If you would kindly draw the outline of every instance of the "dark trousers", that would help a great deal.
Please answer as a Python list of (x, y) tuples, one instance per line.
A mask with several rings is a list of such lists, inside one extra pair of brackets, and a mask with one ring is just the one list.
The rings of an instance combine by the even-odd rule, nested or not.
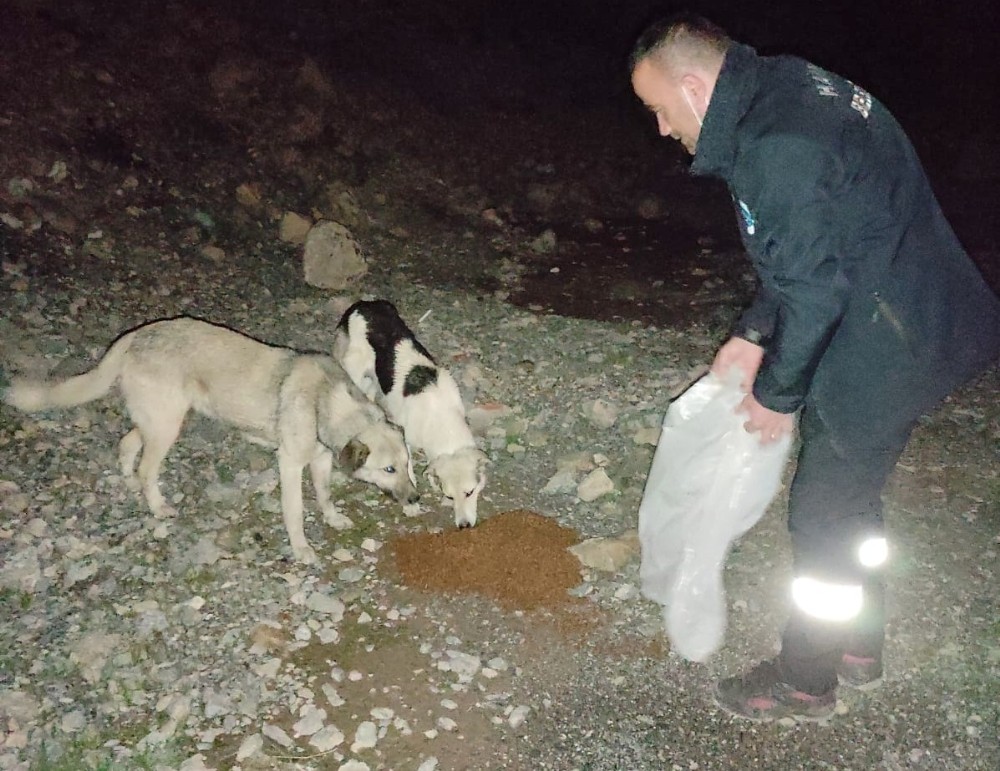
[(806, 692), (823, 693), (836, 685), (836, 668), (844, 652), (865, 656), (880, 656), (885, 631), (885, 594), (883, 574), (878, 570), (865, 569), (858, 560), (858, 547), (865, 538), (883, 535), (881, 493), (919, 417), (934, 408), (952, 391), (996, 359), (996, 345), (986, 346), (962, 359), (949, 362), (938, 359), (933, 368), (917, 354), (903, 349), (891, 324), (867, 308), (846, 318), (816, 373), (800, 418), (799, 431), (801, 446), (789, 496), (789, 525), (796, 574), (840, 584), (862, 584), (865, 593), (862, 613), (851, 623), (819, 621), (794, 608), (784, 632), (779, 663), (786, 681)]
[(789, 497), (789, 521), (796, 575), (806, 575), (833, 583), (862, 584), (864, 595), (862, 612), (852, 623), (820, 621), (794, 607), (783, 635), (779, 661), (785, 679), (803, 691), (820, 694), (837, 685), (836, 667), (845, 651), (860, 656), (880, 656), (885, 626), (884, 580), (881, 569), (865, 569), (857, 560), (857, 547), (864, 539), (883, 535), (881, 493), (887, 479), (904, 448), (915, 418), (882, 433), (879, 441), (873, 443), (871, 434), (846, 443), (824, 422), (821, 410), (810, 404), (803, 411), (800, 423), (801, 447)]

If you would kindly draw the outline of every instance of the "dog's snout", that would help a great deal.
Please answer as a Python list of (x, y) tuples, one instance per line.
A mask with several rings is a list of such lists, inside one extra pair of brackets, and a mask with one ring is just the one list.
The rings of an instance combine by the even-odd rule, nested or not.
[(412, 504), (418, 502), (420, 498), (420, 494), (414, 491), (406, 499), (406, 503)]
[(463, 521), (458, 524), (458, 529), (462, 530), (464, 529), (468, 529), (472, 527), (471, 523), (467, 521)]

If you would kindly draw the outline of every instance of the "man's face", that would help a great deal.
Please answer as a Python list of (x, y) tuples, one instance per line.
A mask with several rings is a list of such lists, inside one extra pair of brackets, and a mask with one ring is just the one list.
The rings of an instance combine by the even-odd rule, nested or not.
[(641, 61), (635, 68), (632, 74), (632, 86), (637, 96), (655, 116), (660, 135), (670, 137), (681, 142), (690, 155), (694, 155), (701, 127), (694, 110), (694, 102), (690, 92), (685, 100), (684, 84), (682, 79), (673, 79), (648, 58)]

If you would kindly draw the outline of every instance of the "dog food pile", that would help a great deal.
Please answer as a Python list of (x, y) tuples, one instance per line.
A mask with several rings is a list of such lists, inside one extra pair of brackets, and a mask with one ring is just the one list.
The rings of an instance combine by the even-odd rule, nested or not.
[(396, 565), (406, 586), (450, 594), (474, 593), (496, 600), (501, 606), (514, 610), (550, 609), (572, 601), (566, 591), (581, 583), (580, 563), (566, 548), (580, 541), (574, 531), (563, 527), (551, 519), (530, 511), (516, 510), (495, 515), (472, 528), (452, 529), (439, 533), (414, 533), (399, 537), (392, 544)]

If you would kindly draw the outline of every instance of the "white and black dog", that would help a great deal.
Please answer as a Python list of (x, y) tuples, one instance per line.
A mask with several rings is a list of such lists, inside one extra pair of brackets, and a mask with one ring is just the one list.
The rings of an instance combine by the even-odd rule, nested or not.
[(359, 301), (347, 309), (337, 326), (333, 355), (354, 382), (368, 397), (382, 406), (391, 420), (401, 427), (408, 445), (425, 453), (428, 461), (427, 476), (453, 504), (456, 526), (463, 527), (476, 525), (478, 497), (486, 482), (485, 469), (488, 458), (477, 446), (468, 424), (459, 388), (448, 371), (440, 367), (403, 321), (394, 305), (386, 300)]

